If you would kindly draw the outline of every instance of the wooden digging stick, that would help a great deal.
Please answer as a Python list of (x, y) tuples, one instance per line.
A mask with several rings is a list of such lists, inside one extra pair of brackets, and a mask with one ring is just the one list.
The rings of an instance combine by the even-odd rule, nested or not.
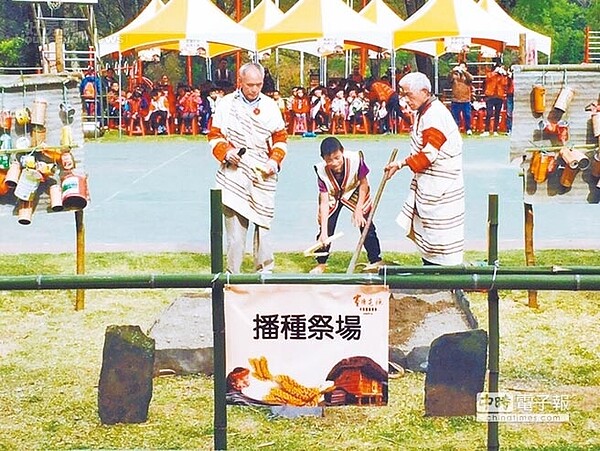
[[(376, 210), (387, 181), (387, 174), (384, 172), (383, 176), (377, 191), (370, 211), (366, 222), (354, 253), (347, 269), (346, 274), (353, 274), (356, 264), (368, 232), (368, 230), (371, 224)], [(398, 148), (394, 148), (388, 161), (388, 165), (395, 161), (398, 152)]]

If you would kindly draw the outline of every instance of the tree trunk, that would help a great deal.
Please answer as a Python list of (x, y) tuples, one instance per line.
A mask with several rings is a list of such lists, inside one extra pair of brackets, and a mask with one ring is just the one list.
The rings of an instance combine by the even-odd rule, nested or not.
[[(415, 59), (418, 71), (424, 73), (431, 79), (433, 79), (433, 66), (432, 57), (416, 54), (415, 55)], [(405, 0), (405, 5), (408, 17), (412, 16), (415, 12), (425, 4), (425, 0)]]

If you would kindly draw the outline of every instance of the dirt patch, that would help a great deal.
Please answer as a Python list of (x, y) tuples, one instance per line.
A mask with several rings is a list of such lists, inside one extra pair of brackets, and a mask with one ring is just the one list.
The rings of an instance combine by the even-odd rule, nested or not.
[(451, 301), (443, 300), (432, 303), (411, 295), (390, 299), (389, 340), (391, 346), (397, 346), (406, 343), (413, 334), (418, 326), (423, 323), (426, 315), (443, 311), (450, 309), (455, 308), (455, 304)]

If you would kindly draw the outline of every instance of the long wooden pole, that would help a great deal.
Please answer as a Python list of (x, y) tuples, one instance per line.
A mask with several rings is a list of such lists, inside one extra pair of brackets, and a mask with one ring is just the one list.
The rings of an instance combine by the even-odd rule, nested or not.
[[(535, 266), (535, 258), (533, 234), (534, 230), (534, 217), (532, 204), (524, 203), (524, 233), (526, 266)], [(538, 308), (539, 306), (537, 296), (537, 291), (533, 290), (528, 290), (528, 306), (532, 308)]]
[[(366, 222), (354, 253), (347, 269), (346, 274), (352, 274), (354, 270), (368, 231), (373, 219), (376, 210), (387, 181), (387, 174), (384, 173), (375, 196), (373, 203)], [(387, 163), (390, 164), (395, 161), (398, 152), (398, 148), (394, 148)]]

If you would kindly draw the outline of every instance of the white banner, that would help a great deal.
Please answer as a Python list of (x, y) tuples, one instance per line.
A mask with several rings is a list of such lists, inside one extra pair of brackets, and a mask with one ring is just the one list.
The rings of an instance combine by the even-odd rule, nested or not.
[(235, 285), (225, 289), (226, 363), (228, 392), (227, 399), (229, 404), (314, 406), (321, 405), (386, 405), (388, 397), (387, 382), (389, 311), (389, 289), (384, 286), (301, 285)]
[(459, 53), (469, 49), (471, 42), (471, 38), (459, 37), (455, 36), (453, 37), (448, 37), (444, 38), (444, 43), (445, 49), (447, 53)]
[(180, 55), (187, 56), (206, 56), (208, 51), (208, 45), (207, 41), (203, 40), (195, 39), (184, 39), (179, 41), (179, 45)]

